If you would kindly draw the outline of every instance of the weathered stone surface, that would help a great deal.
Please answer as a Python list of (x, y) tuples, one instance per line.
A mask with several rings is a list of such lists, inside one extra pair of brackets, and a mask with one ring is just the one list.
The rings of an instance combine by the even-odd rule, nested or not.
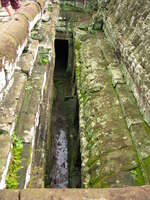
[(148, 200), (149, 198), (150, 193), (150, 189), (147, 185), (147, 187), (130, 187), (119, 189), (121, 188), (115, 189), (68, 189), (70, 190), (65, 189), (61, 190), (57, 189), (34, 189), (21, 191), (20, 198), (22, 200), (34, 200), (34, 199), (38, 200), (42, 199), (47, 200), (71, 200), (69, 199), (79, 200), (83, 199), (88, 200), (92, 199), (97, 200), (144, 200)]
[[(24, 41), (28, 34), (29, 24), (26, 18), (22, 15), (16, 14), (12, 20), (5, 24), (5, 29), (3, 34), (12, 36), (20, 46), (24, 43)], [(11, 30), (10, 28), (11, 26)]]
[(6, 80), (5, 73), (3, 68), (1, 68), (0, 71), (0, 78), (1, 76), (0, 81), (0, 92), (1, 90), (0, 95), (0, 102), (2, 99), (3, 95), (2, 90), (5, 86), (6, 84)]
[[(40, 7), (38, 4), (39, 3), (33, 2), (29, 2), (31, 3), (26, 3), (28, 4), (24, 5), (24, 7), (20, 9), (18, 13), (21, 14), (22, 14), (27, 18), (29, 22), (32, 22), (37, 15), (41, 12)], [(45, 4), (45, 1), (42, 0), (42, 3)]]
[(5, 169), (8, 157), (8, 155), (10, 151), (10, 136), (8, 134), (4, 134), (0, 133), (0, 190), (1, 188), (1, 183), (2, 175)]
[(116, 90), (119, 97), (119, 99), (125, 118), (129, 129), (131, 125), (134, 124), (140, 123), (144, 121), (138, 108), (137, 105), (136, 99), (134, 98), (133, 94), (128, 88), (126, 84), (120, 84), (116, 86)]
[[(134, 146), (132, 146), (132, 142), (129, 131), (124, 118), (116, 92), (111, 83), (111, 77), (109, 73), (109, 68), (107, 62), (116, 62), (110, 53), (106, 62), (99, 47), (99, 43), (95, 42), (97, 38), (89, 37), (87, 40), (81, 43), (80, 51), (76, 52), (76, 56), (80, 56), (76, 63), (77, 65), (77, 71), (76, 69), (78, 84), (78, 90), (80, 109), (80, 128), (81, 142), (82, 164), (82, 179), (84, 187), (113, 187), (117, 185), (116, 181), (119, 181), (121, 186), (130, 185), (134, 185), (134, 177), (130, 174), (130, 170), (138, 167), (136, 151)], [(124, 82), (120, 70), (118, 80), (120, 79), (122, 83)], [(123, 172), (127, 170), (127, 173), (129, 182)], [(102, 45), (105, 45), (104, 40)]]
[(34, 62), (33, 64), (33, 57), (31, 53), (25, 53), (27, 54), (23, 54), (20, 59), (19, 63), (18, 64), (20, 68), (21, 66), (21, 70), (28, 75), (31, 75)]
[[(125, 75), (132, 90), (136, 98), (141, 110), (144, 117), (148, 124), (150, 124), (149, 93), (149, 61), (150, 63), (149, 56), (149, 36), (150, 32), (149, 25), (150, 18), (149, 9), (150, 3), (148, 0), (140, 1), (140, 2), (132, 0), (130, 1), (126, 0), (120, 1), (111, 0), (106, 2), (105, 2), (105, 6), (99, 7), (99, 11), (103, 17), (104, 27), (104, 31), (107, 38), (114, 48), (116, 53), (117, 58), (123, 63)], [(99, 5), (102, 5), (104, 2), (103, 0), (99, 0)]]
[(21, 70), (29, 76), (31, 76), (34, 63), (36, 59), (37, 54), (39, 45), (39, 41), (38, 40), (34, 40), (30, 39), (29, 45), (27, 53), (24, 53), (21, 57), (18, 63), (19, 67), (21, 67)]
[(71, 200), (69, 199), (77, 200), (86, 199), (84, 200), (89, 200), (93, 199), (98, 200), (142, 200), (148, 200), (150, 195), (150, 190), (149, 186), (144, 186), (146, 187), (128, 187), (124, 188), (106, 189), (62, 189), (64, 190), (56, 189), (32, 189), (17, 191), (19, 190), (6, 190), (0, 191), (0, 200), (6, 200), (10, 199), (15, 200), (42, 200), (40, 199), (49, 200)]
[(54, 72), (55, 54), (54, 46), (55, 30), (58, 18), (59, 10), (59, 6), (56, 4), (54, 4), (52, 10), (50, 14), (51, 18), (50, 24), (49, 22), (42, 24), (41, 25), (41, 29), (39, 30), (42, 30), (44, 35), (45, 35), (44, 39), (40, 44), (40, 48), (41, 50), (41, 46), (47, 49), (48, 51), (49, 58), (48, 58), (50, 63), (47, 67), (47, 82), (45, 86), (45, 88), (43, 102), (41, 105), (40, 118), (40, 125), (36, 135), (35, 142), (35, 150), (33, 153), (32, 165), (31, 178), (28, 187), (33, 188), (39, 188), (44, 187), (44, 179), (46, 160), (46, 156), (44, 150), (43, 152), (43, 147), (45, 143), (45, 139), (47, 136), (47, 149), (51, 150), (50, 149), (49, 145), (50, 145), (49, 141), (49, 137), (51, 137), (51, 133), (50, 128), (51, 124), (53, 97), (53, 74)]
[(0, 193), (0, 200), (10, 200), (8, 199), (15, 200), (19, 200), (19, 190), (1, 190)]
[(144, 123), (134, 124), (130, 127), (131, 134), (134, 141), (134, 143), (136, 146), (137, 152), (139, 153), (140, 157), (142, 160), (146, 158), (150, 155), (150, 140), (149, 127), (143, 122)]
[[(0, 30), (0, 36), (1, 40), (0, 45), (0, 68), (4, 68), (5, 70), (5, 78), (8, 85), (10, 83), (8, 82), (12, 79), (16, 65), (16, 63), (18, 60), (26, 44), (28, 35), (31, 30), (37, 21), (40, 19), (42, 10), (44, 6), (45, 2), (46, 1), (41, 1), (42, 7), (40, 8), (39, 4), (34, 2), (27, 3), (27, 4), (21, 7), (21, 8), (9, 22), (4, 24), (4, 28)], [(4, 80), (1, 84), (0, 92), (5, 87)], [(4, 77), (0, 74), (0, 79)]]
[(34, 59), (33, 60), (35, 61), (37, 54), (39, 45), (39, 41), (38, 40), (34, 40), (30, 39), (29, 52), (31, 52), (32, 55)]
[(21, 188), (26, 187), (30, 179), (30, 175), (32, 159), (34, 143), (35, 137), (36, 129), (39, 124), (40, 109), (40, 105), (43, 100), (43, 93), (45, 88), (46, 80), (46, 75), (47, 65), (42, 65), (40, 52), (37, 56), (37, 57), (36, 61), (34, 65), (32, 74), (30, 78), (27, 82), (25, 88), (25, 93), (24, 102), (23, 102), (19, 117), (18, 118), (16, 128), (15, 130), (17, 135), (22, 141), (24, 144), (24, 148), (22, 152), (22, 164), (21, 162), (22, 168), (18, 171), (19, 177), (19, 187)]
[(115, 88), (117, 84), (121, 84), (125, 83), (125, 80), (123, 78), (122, 73), (119, 66), (119, 63), (115, 64), (111, 64), (107, 66), (109, 67), (107, 67), (109, 70), (111, 74), (112, 78), (112, 83)]
[(24, 96), (24, 89), (27, 78), (24, 74), (19, 72), (15, 72), (14, 81), (14, 82), (7, 96), (3, 100), (0, 105), (1, 105), (1, 109), (0, 107), (1, 112), (0, 119), (0, 130), (2, 131), (6, 131), (9, 135), (12, 131), (12, 127), (14, 127), (14, 124), (20, 110), (21, 106)]

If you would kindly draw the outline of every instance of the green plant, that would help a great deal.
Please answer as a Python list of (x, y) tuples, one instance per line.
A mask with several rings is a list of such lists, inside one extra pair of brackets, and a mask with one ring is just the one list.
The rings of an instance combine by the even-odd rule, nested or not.
[(13, 144), (12, 152), (12, 156), (8, 171), (6, 178), (6, 187), (9, 189), (17, 189), (19, 184), (17, 179), (18, 177), (17, 173), (20, 168), (21, 170), (21, 153), (23, 149), (23, 144), (21, 140), (17, 137), (15, 133), (12, 136), (12, 146)]
[(32, 88), (32, 86), (28, 85), (26, 85), (25, 89), (26, 91), (30, 91)]
[(48, 55), (44, 54), (42, 56), (41, 54), (40, 61), (41, 59), (41, 64), (44, 65), (46, 65), (48, 62)]
[(52, 12), (52, 7), (49, 3), (48, 7), (48, 11), (51, 12)]

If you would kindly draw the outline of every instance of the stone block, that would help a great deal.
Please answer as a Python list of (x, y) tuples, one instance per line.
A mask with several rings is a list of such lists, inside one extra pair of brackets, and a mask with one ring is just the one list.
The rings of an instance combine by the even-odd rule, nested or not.
[(30, 39), (29, 52), (31, 52), (32, 55), (34, 59), (32, 60), (35, 61), (36, 57), (38, 52), (39, 42), (38, 40), (34, 40)]
[(148, 157), (149, 155), (150, 157), (150, 132), (149, 128), (146, 124), (146, 123), (142, 122), (144, 123), (132, 124), (130, 128), (131, 135), (135, 145), (137, 151), (141, 160), (142, 160)]
[(116, 86), (116, 89), (119, 99), (122, 109), (123, 113), (127, 123), (129, 129), (132, 124), (135, 124), (143, 122), (143, 119), (139, 110), (137, 104), (135, 97), (134, 97), (132, 92), (128, 89), (127, 85), (123, 84), (120, 84)]
[[(0, 95), (2, 90), (4, 88), (6, 84), (6, 79), (4, 69), (0, 69)], [(1, 98), (0, 96), (0, 100), (1, 102)]]
[[(35, 17), (41, 12), (39, 5), (35, 2), (29, 2), (31, 3), (27, 3), (24, 5), (25, 6), (21, 8), (18, 13), (21, 14), (22, 14), (28, 19), (29, 23), (33, 21), (34, 21)], [(34, 23), (35, 24), (37, 21), (34, 22)], [(44, 2), (45, 4), (45, 1)]]
[(125, 83), (125, 79), (124, 81), (123, 77), (119, 64), (112, 64), (108, 65), (108, 70), (110, 71), (112, 78), (112, 83), (115, 88), (118, 83), (121, 84)]
[(20, 199), (19, 196), (19, 190), (1, 190), (0, 193), (0, 200), (10, 200), (8, 199), (15, 200), (19, 200)]
[(150, 190), (149, 186), (144, 186), (146, 187), (129, 187), (121, 188), (101, 189), (60, 189), (35, 189), (25, 190), (21, 191), (20, 195), (20, 199), (23, 200), (27, 200), (25, 199), (32, 200), (42, 200), (40, 199), (49, 200), (71, 200), (69, 199), (75, 200), (79, 200), (83, 199), (88, 200), (94, 199), (95, 200), (127, 200), (131, 199), (138, 200), (149, 200)]
[(21, 70), (29, 76), (31, 75), (34, 62), (33, 64), (33, 57), (31, 53), (26, 53), (22, 55), (18, 64), (19, 66), (20, 68), (21, 66)]
[(23, 73), (17, 72), (16, 71), (14, 78), (14, 82), (9, 92), (6, 96), (1, 103), (1, 109), (0, 107), (1, 112), (0, 119), (0, 131), (5, 131), (9, 134), (12, 134), (13, 128), (14, 130), (14, 126), (15, 120), (16, 120), (21, 107), (22, 102), (24, 97), (24, 91), (25, 85), (27, 78)]
[(0, 189), (3, 189), (5, 186), (5, 181), (4, 183), (5, 176), (7, 172), (7, 164), (8, 156), (10, 152), (10, 137), (9, 135), (4, 133), (0, 133)]

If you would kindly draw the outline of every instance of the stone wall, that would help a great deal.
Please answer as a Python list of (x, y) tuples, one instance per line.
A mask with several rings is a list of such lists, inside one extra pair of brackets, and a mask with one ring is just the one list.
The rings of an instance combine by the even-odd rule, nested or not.
[[(145, 34), (149, 32), (148, 26), (144, 25), (146, 17), (141, 10), (136, 8), (137, 0), (135, 4), (131, 1), (116, 1), (99, 1), (99, 10), (93, 14), (93, 19), (98, 23), (102, 23), (97, 16), (101, 17), (103, 21), (103, 27), (104, 33), (91, 29), (75, 29), (75, 52), (77, 87), (79, 99), (80, 114), (80, 133), (82, 165), (82, 187), (123, 187), (129, 185), (140, 185), (149, 184), (150, 180), (149, 168), (150, 142), (150, 131), (149, 127), (145, 121), (149, 123), (149, 114), (148, 97), (141, 88), (148, 86), (148, 79), (144, 78), (148, 76), (148, 71), (146, 74), (146, 65), (148, 68), (148, 60), (142, 70), (138, 71), (142, 66), (141, 60), (148, 59), (148, 51), (141, 43), (148, 42), (148, 38)], [(140, 29), (141, 33), (140, 37), (142, 42), (133, 48), (132, 40), (134, 35), (138, 35)], [(138, 16), (138, 12), (140, 16), (145, 16), (138, 20), (136, 25), (128, 23), (129, 17), (134, 19)], [(149, 5), (148, 1), (144, 1), (144, 5), (140, 2), (139, 8), (143, 7), (144, 14)], [(138, 106), (139, 106), (145, 119), (141, 116)], [(130, 8), (134, 8), (135, 12), (131, 12)], [(124, 12), (125, 4), (127, 8)], [(142, 25), (139, 29), (138, 27)]]
[(103, 0), (99, 0), (99, 14), (103, 17), (104, 29), (105, 34), (112, 45), (116, 51), (116, 55), (122, 64), (122, 69), (130, 87), (134, 94), (137, 100), (140, 109), (147, 123), (150, 125), (150, 88), (149, 84), (150, 80), (149, 68), (150, 58), (149, 51), (150, 53), (150, 39), (149, 41), (150, 35), (150, 4), (149, 0), (139, 1), (141, 0), (118, 0), (120, 1), (112, 0), (107, 1)]
[[(11, 21), (5, 23), (2, 30), (0, 32), (1, 37), (0, 46), (0, 58), (1, 62), (0, 69), (1, 69), (0, 80), (1, 85), (0, 92), (1, 99), (0, 104), (0, 168), (0, 189), (6, 188), (26, 188), (29, 184), (29, 182), (32, 178), (31, 188), (34, 183), (42, 188), (44, 184), (44, 170), (45, 154), (44, 149), (45, 147), (47, 134), (49, 130), (51, 104), (52, 100), (53, 83), (53, 72), (55, 56), (54, 50), (55, 26), (58, 16), (58, 11), (57, 4), (55, 4), (53, 9), (48, 9), (49, 3), (44, 0), (38, 0), (40, 1), (26, 3), (13, 17)], [(37, 165), (37, 161), (34, 149), (38, 152), (38, 168)], [(37, 177), (38, 181), (34, 181)]]

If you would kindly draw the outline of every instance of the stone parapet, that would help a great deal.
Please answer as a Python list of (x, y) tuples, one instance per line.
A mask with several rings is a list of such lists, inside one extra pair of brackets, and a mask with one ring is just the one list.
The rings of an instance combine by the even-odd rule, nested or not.
[(20, 11), (13, 16), (13, 19), (6, 23), (5, 23), (3, 28), (0, 32), (0, 39), (1, 37), (0, 46), (0, 100), (2, 100), (4, 92), (7, 89), (10, 82), (13, 78), (14, 71), (16, 67), (16, 64), (19, 59), (22, 52), (24, 48), (27, 43), (27, 40), (31, 30), (33, 27), (41, 17), (43, 7), (44, 9), (45, 0), (42, 0), (37, 2), (33, 1), (26, 3), (20, 10)]

